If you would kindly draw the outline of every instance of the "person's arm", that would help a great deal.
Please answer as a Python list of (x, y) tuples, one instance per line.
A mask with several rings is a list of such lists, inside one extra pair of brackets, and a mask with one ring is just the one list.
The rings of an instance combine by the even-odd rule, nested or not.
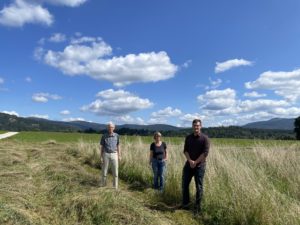
[(118, 159), (121, 160), (121, 149), (119, 144), (118, 143), (117, 148)]
[(101, 144), (100, 146), (100, 162), (102, 163), (104, 159), (103, 157), (104, 149), (104, 148)]
[(103, 135), (102, 135), (100, 143), (100, 162), (102, 163), (104, 159), (103, 157), (104, 151), (104, 139)]
[(149, 164), (151, 165), (152, 160), (153, 156), (154, 152), (153, 154), (154, 148), (153, 142), (150, 146), (150, 150), (149, 159)]
[(210, 142), (209, 142), (208, 138), (205, 138), (204, 152), (199, 156), (195, 162), (196, 164), (200, 163), (200, 164), (205, 162), (206, 161), (206, 157), (208, 156), (210, 146)]
[(149, 164), (151, 164), (153, 156), (153, 152), (154, 151), (150, 150), (149, 159)]
[(121, 160), (121, 150), (119, 142), (119, 135), (118, 137), (117, 144), (117, 148), (118, 160)]
[(189, 163), (191, 168), (194, 168), (196, 164), (192, 159), (191, 161), (191, 159), (188, 152), (188, 147), (189, 149), (188, 143), (188, 139), (186, 136), (184, 147), (184, 154), (186, 158)]
[(167, 145), (164, 143), (164, 161), (167, 161), (168, 159)]

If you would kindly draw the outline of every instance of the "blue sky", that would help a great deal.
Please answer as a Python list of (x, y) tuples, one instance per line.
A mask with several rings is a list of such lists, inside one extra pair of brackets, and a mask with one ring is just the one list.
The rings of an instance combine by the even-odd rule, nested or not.
[(166, 123), (178, 126), (190, 126), (192, 119), (200, 117), (203, 121), (204, 126), (239, 125), (254, 121), (264, 120), (276, 117), (293, 118), (300, 115), (300, 25), (300, 2), (295, 0), (240, 1), (236, 0), (221, 1), (211, 0), (204, 1), (154, 0), (150, 1), (132, 0), (128, 1), (104, 0), (5, 0), (0, 2), (0, 111), (25, 117), (33, 116), (56, 120), (82, 120), (102, 123), (112, 121), (118, 124), (131, 123), (147, 124)]

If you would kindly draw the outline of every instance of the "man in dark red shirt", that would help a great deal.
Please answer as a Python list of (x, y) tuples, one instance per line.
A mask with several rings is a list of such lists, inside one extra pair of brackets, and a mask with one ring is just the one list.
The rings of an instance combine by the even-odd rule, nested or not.
[(182, 208), (188, 208), (190, 200), (189, 189), (189, 185), (191, 181), (192, 177), (194, 177), (196, 188), (196, 196), (195, 213), (198, 214), (201, 210), (201, 203), (203, 192), (203, 180), (205, 172), (206, 162), (206, 158), (208, 154), (210, 145), (209, 140), (207, 136), (201, 133), (202, 124), (200, 119), (195, 119), (192, 123), (193, 129), (193, 133), (187, 136), (185, 140), (184, 149), (184, 153), (187, 160), (185, 164), (183, 169), (182, 184), (182, 192), (183, 196), (182, 203)]

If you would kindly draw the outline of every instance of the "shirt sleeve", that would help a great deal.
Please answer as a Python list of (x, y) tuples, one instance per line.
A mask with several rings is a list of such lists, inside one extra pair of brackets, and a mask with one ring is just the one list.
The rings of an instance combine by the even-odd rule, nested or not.
[(189, 148), (188, 143), (188, 135), (185, 139), (184, 148), (184, 152), (183, 150), (184, 154), (186, 152), (188, 152), (188, 146)]
[(154, 144), (152, 142), (150, 146), (150, 151), (154, 151)]
[(104, 133), (101, 138), (100, 145), (104, 146), (105, 144), (105, 142)]
[(208, 137), (205, 137), (205, 141), (204, 150), (205, 157), (207, 157), (209, 152), (210, 145), (210, 141), (209, 141)]

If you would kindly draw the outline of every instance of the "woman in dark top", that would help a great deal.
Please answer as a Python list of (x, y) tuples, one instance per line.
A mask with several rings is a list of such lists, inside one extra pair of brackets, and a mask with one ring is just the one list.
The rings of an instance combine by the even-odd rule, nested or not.
[(149, 162), (152, 166), (154, 177), (154, 189), (156, 189), (162, 191), (164, 188), (164, 176), (166, 165), (166, 161), (168, 156), (167, 153), (167, 147), (166, 143), (161, 141), (161, 136), (162, 136), (160, 132), (155, 132), (154, 135), (154, 140), (155, 140), (150, 146), (150, 157)]

